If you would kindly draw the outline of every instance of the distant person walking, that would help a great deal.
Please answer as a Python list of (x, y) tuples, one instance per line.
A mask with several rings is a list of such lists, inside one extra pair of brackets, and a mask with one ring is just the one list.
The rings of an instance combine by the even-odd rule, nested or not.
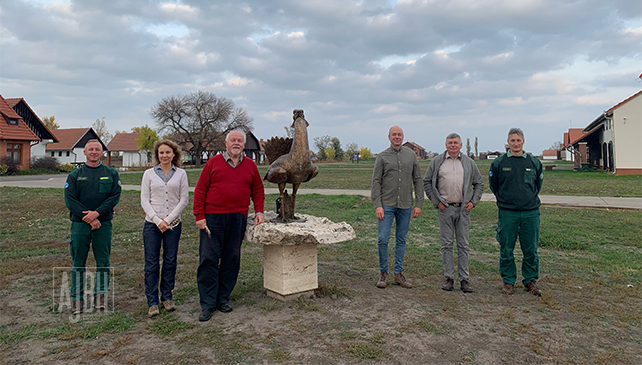
[(90, 139), (83, 148), (87, 163), (69, 173), (66, 182), (64, 192), (65, 203), (70, 212), (71, 230), (69, 242), (73, 266), (71, 270), (71, 287), (70, 292), (72, 303), (72, 314), (82, 313), (84, 307), (85, 267), (91, 245), (97, 267), (96, 271), (94, 297), (94, 308), (98, 310), (106, 309), (105, 295), (109, 287), (110, 275), (110, 255), (111, 247), (113, 210), (119, 201), (121, 192), (121, 185), (118, 172), (114, 169), (101, 163), (101, 159), (103, 152), (102, 145), (98, 139)]
[(199, 316), (199, 321), (208, 321), (216, 309), (225, 313), (234, 310), (229, 303), (231, 293), (237, 281), (240, 265), (241, 244), (246, 230), (248, 210), (251, 198), (254, 205), (256, 224), (264, 223), (264, 190), (262, 180), (257, 168), (252, 160), (243, 156), (246, 133), (236, 130), (230, 132), (225, 139), (226, 151), (209, 159), (200, 175), (195, 189), (193, 208), (197, 226), (200, 230), (199, 261), (197, 280), (202, 311)]
[[(388, 260), (388, 243), (393, 220), (396, 221), (394, 260), (394, 282), (409, 290), (413, 285), (406, 279), (403, 273), (403, 265), (406, 243), (406, 238), (411, 217), (416, 218), (420, 215), (424, 197), (420, 168), (416, 154), (409, 149), (402, 146), (404, 137), (403, 130), (397, 126), (392, 126), (389, 131), (388, 138), (391, 146), (379, 153), (376, 159), (372, 179), (371, 196), (378, 222), (378, 246), (380, 278), (376, 285), (379, 288), (386, 288), (389, 267)], [(414, 208), (413, 205), (413, 184), (415, 193)]]
[(446, 138), (446, 151), (432, 159), (426, 172), (423, 182), (426, 194), (438, 211), (441, 242), (441, 250), (445, 281), (442, 286), (442, 290), (451, 291), (454, 285), (454, 264), (453, 245), (455, 236), (457, 243), (457, 256), (458, 276), (461, 291), (469, 293), (474, 291), (470, 284), (468, 263), (469, 257), (469, 246), (470, 212), (481, 199), (483, 190), (483, 180), (475, 163), (471, 158), (460, 152), (462, 146), (461, 137), (455, 133), (451, 133)]
[[(141, 204), (146, 214), (143, 232), (143, 236), (145, 259), (145, 293), (148, 305), (148, 316), (153, 317), (159, 314), (159, 270), (160, 272), (160, 301), (166, 311), (174, 311), (176, 307), (173, 301), (172, 291), (174, 287), (177, 264), (177, 254), (182, 228), (181, 215), (189, 200), (189, 189), (187, 176), (185, 170), (180, 167), (182, 163), (182, 156), (179, 146), (172, 141), (165, 140), (154, 143), (154, 158), (158, 165), (146, 170), (143, 176), (141, 186)], [(163, 250), (162, 271), (159, 264), (161, 246)]]
[(509, 151), (493, 161), (490, 168), (489, 177), (490, 188), (496, 198), (498, 209), (497, 240), (500, 245), (500, 272), (503, 282), (503, 294), (514, 295), (514, 285), (516, 281), (516, 267), (514, 259), (514, 249), (518, 236), (523, 255), (522, 270), (522, 280), (525, 290), (537, 296), (541, 296), (542, 292), (537, 283), (539, 276), (538, 246), (540, 222), (540, 200), (538, 195), (541, 189), (543, 178), (542, 165), (539, 160), (523, 151), (523, 146), (525, 141), (523, 131), (518, 128), (511, 128), (508, 134)]

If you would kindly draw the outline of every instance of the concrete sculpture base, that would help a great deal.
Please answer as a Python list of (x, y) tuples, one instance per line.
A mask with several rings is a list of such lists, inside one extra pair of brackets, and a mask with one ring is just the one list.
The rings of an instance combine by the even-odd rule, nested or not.
[[(344, 222), (334, 223), (325, 218), (321, 218), (302, 214), (296, 215), (305, 218), (306, 222), (278, 223), (265, 223), (254, 227), (254, 217), (251, 213), (248, 217), (248, 225), (245, 240), (263, 244), (263, 264), (264, 286), (267, 290), (268, 296), (284, 301), (299, 298), (297, 297), (312, 295), (314, 290), (318, 288), (317, 244), (328, 244), (351, 240), (357, 236), (351, 226)], [(275, 212), (265, 212), (266, 222), (276, 217)]]

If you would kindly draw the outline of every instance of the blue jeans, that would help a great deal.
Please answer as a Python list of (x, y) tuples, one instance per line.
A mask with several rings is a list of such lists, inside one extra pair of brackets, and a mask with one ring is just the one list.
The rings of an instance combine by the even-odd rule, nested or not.
[(384, 219), (378, 221), (378, 247), (380, 271), (388, 272), (388, 245), (393, 219), (396, 223), (395, 240), (396, 238), (395, 251), (395, 260), (394, 273), (399, 273), (403, 271), (403, 263), (404, 259), (407, 233), (409, 229), (412, 208), (404, 209), (396, 208), (387, 206), (383, 206), (384, 212)]
[(172, 229), (168, 229), (163, 234), (154, 223), (145, 221), (143, 232), (144, 249), (145, 259), (145, 294), (147, 298), (148, 306), (159, 305), (159, 263), (161, 244), (163, 248), (163, 262), (160, 281), (160, 285), (161, 301), (172, 300), (172, 293), (175, 283), (175, 276), (177, 264), (177, 253), (182, 227), (182, 223)]

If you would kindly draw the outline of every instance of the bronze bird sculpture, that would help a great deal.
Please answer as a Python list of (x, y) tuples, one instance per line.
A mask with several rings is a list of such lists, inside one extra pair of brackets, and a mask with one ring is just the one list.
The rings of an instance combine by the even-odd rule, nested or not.
[[(278, 184), (281, 202), (281, 208), (276, 222), (287, 222), (297, 220), (294, 216), (294, 210), (296, 194), (300, 184), (308, 181), (315, 177), (318, 173), (318, 167), (311, 162), (309, 148), (307, 128), (309, 124), (305, 119), (303, 110), (295, 109), (293, 112), (293, 122), (290, 128), (294, 128), (294, 135), (289, 152), (280, 156), (268, 156), (271, 163), (263, 180)], [(285, 188), (287, 183), (292, 183), (292, 196), (289, 196)], [(271, 150), (279, 150), (274, 145)], [(266, 153), (269, 147), (266, 146)]]

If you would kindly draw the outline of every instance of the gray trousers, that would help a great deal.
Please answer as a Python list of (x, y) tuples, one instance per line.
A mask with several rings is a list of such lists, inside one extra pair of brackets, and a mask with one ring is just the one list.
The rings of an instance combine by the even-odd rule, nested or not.
[(458, 272), (459, 280), (469, 280), (468, 262), (469, 258), (469, 242), (470, 214), (463, 205), (459, 207), (455, 207), (451, 205), (442, 210), (438, 211), (441, 240), (441, 251), (445, 277), (454, 279), (454, 267), (453, 246), (455, 237), (457, 242), (457, 252)]

